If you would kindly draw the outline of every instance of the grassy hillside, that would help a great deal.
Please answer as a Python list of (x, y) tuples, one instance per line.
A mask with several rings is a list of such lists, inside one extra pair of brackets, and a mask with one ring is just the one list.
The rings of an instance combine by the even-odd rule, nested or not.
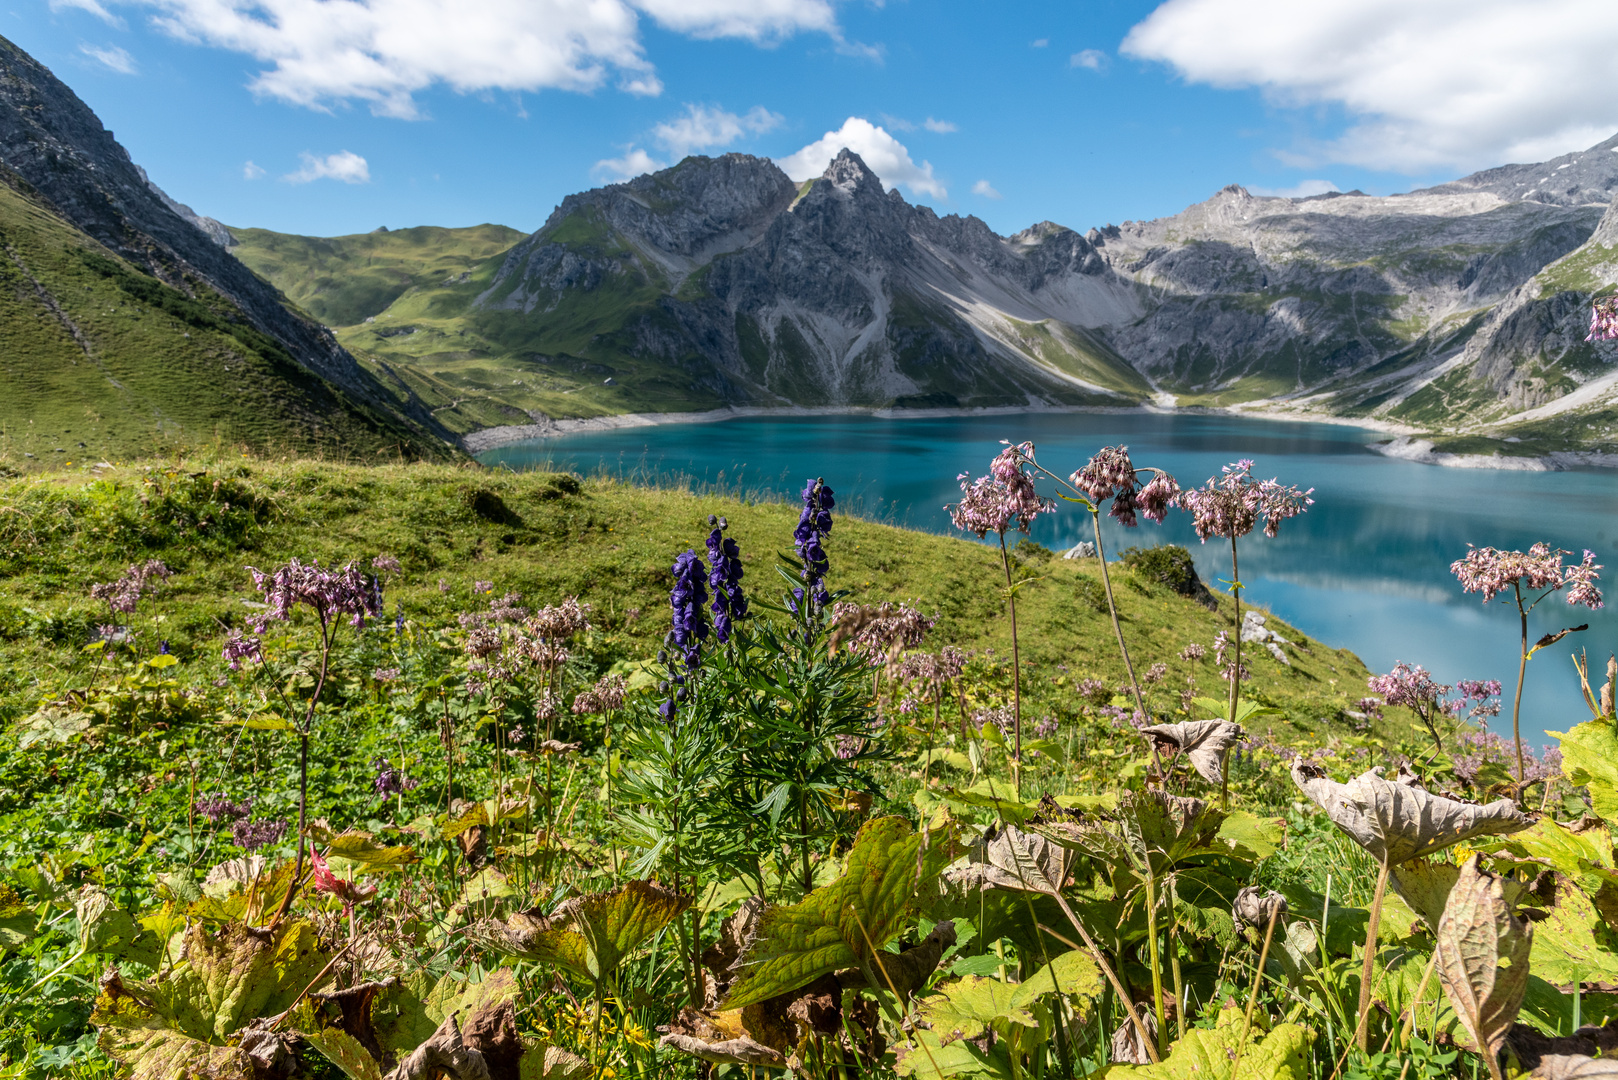
[[(726, 514), (743, 552), (749, 590), (768, 598), (782, 587), (772, 568), (776, 551), (789, 550), (798, 509), (592, 480), (425, 465), (362, 467), (308, 463), (275, 464), (237, 459), (88, 471), (77, 469), (0, 486), (0, 644), (3, 715), (11, 720), (82, 675), (88, 663), (80, 651), (106, 613), (88, 594), (89, 583), (113, 580), (130, 562), (161, 557), (177, 574), (143, 618), (159, 617), (139, 632), (164, 639), (182, 661), (213, 665), (227, 627), (240, 626), (251, 584), (244, 565), (271, 566), (293, 556), (337, 562), (391, 554), (403, 564), (403, 575), (388, 593), (409, 621), (428, 627), (454, 623), (454, 614), (484, 603), (471, 594), (474, 579), (523, 593), (530, 603), (552, 603), (572, 594), (591, 604), (598, 663), (643, 659), (655, 652), (669, 625), (667, 593), (674, 554), (703, 543), (708, 513)], [(940, 619), (929, 643), (992, 651), (1008, 679), (1010, 640), (995, 553), (981, 544), (839, 517), (832, 542), (832, 584), (864, 603), (901, 599)], [(1029, 676), (1029, 709), (1072, 709), (1077, 683), (1093, 676), (1114, 687), (1124, 680), (1094, 561), (1064, 561), (1032, 546), (1019, 559), (1020, 573), (1034, 580), (1018, 593), (1021, 656)], [(1220, 694), (1211, 642), (1230, 622), (1228, 597), (1218, 614), (1116, 565), (1113, 580), (1137, 669), (1166, 664), (1165, 677), (1147, 692), (1153, 710), (1175, 711), (1190, 679), (1202, 694)], [(1362, 693), (1368, 673), (1360, 661), (1273, 620), (1270, 624), (1296, 643), (1287, 668), (1261, 653), (1252, 661), (1252, 696), (1284, 709), (1278, 728), (1299, 738), (1323, 736)], [(1193, 641), (1209, 649), (1206, 659), (1184, 661), (1178, 654)]]
[(230, 229), (238, 241), (232, 252), (258, 274), (275, 284), (286, 296), (330, 327), (350, 326), (382, 312), (409, 289), (452, 281), (487, 259), (502, 254), (526, 234), (501, 225), (485, 224), (466, 228), (420, 227), (328, 238), (284, 234), (262, 229)]
[(277, 343), (248, 326), (230, 301), (198, 284), (190, 298), (124, 262), (23, 191), (0, 183), (0, 468), (21, 469), (123, 458), (213, 444), (264, 451), (355, 458), (421, 450), (420, 438), (359, 405), (296, 363)]

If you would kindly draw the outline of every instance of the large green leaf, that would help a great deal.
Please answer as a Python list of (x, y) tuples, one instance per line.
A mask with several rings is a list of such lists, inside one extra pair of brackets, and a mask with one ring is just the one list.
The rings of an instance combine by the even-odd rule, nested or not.
[(382, 1071), (380, 1065), (354, 1036), (336, 1027), (324, 1027), (317, 1030), (305, 1030), (298, 1033), (351, 1080), (382, 1080)]
[(207, 1041), (223, 1042), (254, 1018), (281, 1013), (324, 969), (329, 958), (319, 950), (312, 927), (302, 920), (285, 923), (274, 935), (231, 923), (213, 934), (203, 924), (195, 924), (185, 933), (184, 958), (160, 980), (144, 987), (154, 1012), (184, 1034)]
[(1618, 941), (1595, 908), (1590, 898), (1567, 879), (1559, 876), (1557, 880), (1556, 901), (1543, 920), (1534, 925), (1531, 961), (1533, 973), (1553, 983), (1568, 985), (1577, 982), (1598, 981), (1608, 983), (1618, 982)]
[(253, 1062), (245, 1052), (235, 1047), (214, 1045), (176, 1030), (163, 1018), (131, 996), (120, 991), (109, 991), (99, 997), (91, 1020), (99, 1029), (98, 1046), (113, 1059), (131, 1067), (131, 1080), (172, 1080), (179, 1077), (204, 1076), (216, 1080), (254, 1080)]
[(900, 1046), (895, 1069), (900, 1076), (915, 1077), (925, 1080), (955, 1080), (959, 1078), (992, 1078), (996, 1080), (1011, 1080), (1018, 1075), (1012, 1064), (1008, 1043), (1001, 1040), (985, 1050), (974, 1042), (962, 1039), (944, 1044), (936, 1032), (919, 1029), (913, 1033), (914, 1046)]
[(1542, 868), (1554, 869), (1578, 882), (1585, 891), (1593, 896), (1607, 886), (1618, 887), (1618, 868), (1614, 864), (1612, 836), (1608, 825), (1600, 824), (1574, 831), (1573, 827), (1561, 824), (1546, 816), (1528, 829), (1507, 837), (1489, 838), (1475, 843), (1475, 849), (1491, 854), (1497, 867), (1503, 863), (1535, 873)]
[(418, 857), (412, 847), (405, 845), (390, 846), (379, 844), (370, 832), (350, 831), (331, 837), (326, 855), (334, 869), (356, 871), (362, 873), (380, 873), (400, 870), (418, 861)]
[(1559, 735), (1563, 773), (1573, 784), (1588, 787), (1592, 805), (1597, 815), (1609, 822), (1618, 822), (1618, 736), (1610, 722), (1593, 720), (1575, 726), (1567, 733)]
[(1091, 1076), (1103, 1080), (1305, 1080), (1308, 1076), (1306, 1053), (1314, 1036), (1312, 1030), (1293, 1023), (1280, 1023), (1261, 1039), (1259, 1030), (1255, 1025), (1244, 1050), (1237, 1054), (1244, 1027), (1243, 1011), (1231, 1008), (1221, 1011), (1214, 1029), (1193, 1029), (1172, 1045), (1170, 1054), (1160, 1064), (1136, 1066), (1114, 1065)]
[(879, 958), (874, 954), (902, 931), (920, 895), (955, 855), (953, 832), (948, 826), (917, 834), (903, 818), (887, 817), (868, 822), (857, 835), (842, 876), (791, 906), (770, 908), (761, 916), (758, 933), (743, 962), (743, 974), (731, 990), (724, 1008), (739, 1008), (794, 990), (840, 968), (864, 966)]
[(1285, 819), (1258, 816), (1245, 811), (1231, 811), (1219, 827), (1218, 838), (1228, 846), (1236, 856), (1254, 861), (1272, 856), (1285, 842)]
[(527, 912), (512, 915), (493, 936), (492, 943), (516, 956), (557, 964), (597, 984), (612, 975), (627, 956), (678, 917), (691, 904), (689, 899), (649, 881), (632, 881), (613, 891), (570, 899), (550, 917)]
[(1077, 998), (1093, 1001), (1099, 997), (1104, 987), (1103, 976), (1094, 961), (1083, 950), (1073, 950), (1060, 955), (1037, 971), (1032, 977), (1017, 985), (1011, 999), (1013, 1007), (1025, 1009), (1046, 994), (1059, 993), (1070, 1000)]
[(974, 1039), (993, 1027), (1003, 1032), (1008, 1025), (1015, 1024), (1031, 1028), (1037, 1026), (1037, 1020), (1025, 1007), (1014, 1004), (1019, 985), (988, 978), (970, 975), (941, 985), (918, 1005), (920, 1014), (944, 1046), (958, 1039)]

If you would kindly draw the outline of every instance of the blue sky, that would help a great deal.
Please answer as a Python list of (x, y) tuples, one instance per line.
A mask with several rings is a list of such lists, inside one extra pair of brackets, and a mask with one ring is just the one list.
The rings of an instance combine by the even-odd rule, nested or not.
[(990, 4), (963, 0), (594, 0), (479, 0), (12, 0), (0, 10), (0, 32), (46, 64), (87, 102), (171, 196), (229, 224), (324, 236), (422, 224), (464, 225), (493, 221), (532, 231), (563, 196), (688, 152), (749, 151), (811, 172), (834, 144), (856, 142), (885, 181), (943, 213), (974, 213), (1005, 234), (1046, 218), (1077, 228), (1173, 214), (1233, 181), (1256, 189), (1401, 191), (1507, 161), (1538, 160), (1595, 143), (1618, 129), (1612, 86), (1618, 43), (1602, 4), (1561, 0), (1530, 6), (1501, 0), (1321, 0), (1308, 6), (1271, 0)]

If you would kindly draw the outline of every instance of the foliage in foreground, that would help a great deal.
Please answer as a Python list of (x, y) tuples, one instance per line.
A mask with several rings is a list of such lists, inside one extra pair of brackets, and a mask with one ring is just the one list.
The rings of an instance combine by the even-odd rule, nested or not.
[[(1478, 768), (1453, 711), (1420, 726), (1351, 709), (1368, 673), (1315, 643), (1260, 654), (1233, 710), (1213, 652), (1220, 615), (1163, 588), (1185, 559), (1134, 555), (1154, 577), (1110, 567), (1139, 681), (1082, 637), (1111, 641), (1106, 584), (1080, 567), (832, 518), (830, 490), (811, 483), (803, 509), (735, 506), (701, 529), (689, 495), (420, 469), (373, 473), (291, 465), (260, 476), (153, 470), (116, 483), (16, 486), (5, 495), (10, 654), (33, 660), (32, 705), (17, 710), (5, 761), (8, 882), (0, 887), (0, 998), (10, 1075), (516, 1077), (729, 1074), (790, 1068), (796, 1075), (1262, 1077), (1471, 1075), (1595, 1051), (1607, 1034), (1574, 1029), (1615, 1013), (1617, 869), (1608, 821), (1618, 816), (1611, 681), (1590, 691), (1592, 719), (1564, 736), (1562, 774), (1513, 782), (1504, 752)], [(996, 644), (1007, 591), (1015, 590), (1025, 666), (1014, 678)], [(899, 571), (909, 560), (956, 567), (886, 593), (865, 582)], [(1326, 657), (1344, 686), (1309, 690)], [(625, 568), (657, 558), (644, 584)], [(1088, 623), (1055, 629), (1083, 605)]]

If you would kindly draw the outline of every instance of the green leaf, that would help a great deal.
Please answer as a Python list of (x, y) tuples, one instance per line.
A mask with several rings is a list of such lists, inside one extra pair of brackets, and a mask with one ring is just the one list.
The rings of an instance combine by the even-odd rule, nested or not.
[(55, 704), (50, 704), (42, 707), (18, 724), (18, 750), (25, 750), (37, 744), (59, 744), (68, 742), (88, 731), (95, 715), (87, 711), (67, 709)]
[(1102, 974), (1092, 959), (1080, 949), (1061, 954), (1039, 970), (1030, 978), (1017, 986), (1011, 1000), (1012, 1006), (1025, 1009), (1046, 993), (1059, 993), (1069, 999), (1077, 997), (1093, 1001), (1099, 997), (1105, 985)]
[(1067, 757), (1065, 748), (1062, 744), (1050, 739), (1036, 739), (1023, 742), (1024, 751), (1036, 751), (1049, 757), (1058, 765), (1066, 764)]
[(596, 984), (608, 979), (634, 950), (670, 923), (691, 905), (689, 899), (649, 881), (632, 881), (613, 891), (570, 899), (553, 915), (543, 917), (531, 912), (518, 913), (507, 919), (491, 943), (515, 955), (561, 965)]
[(588, 1061), (559, 1047), (540, 1043), (529, 1043), (519, 1063), (518, 1080), (583, 1080), (590, 1075), (591, 1067)]
[(967, 788), (946, 787), (945, 800), (961, 807), (983, 807), (992, 809), (998, 817), (1006, 821), (1020, 824), (1035, 813), (1037, 808), (1034, 804), (1021, 802), (1014, 798), (1010, 784), (985, 779)]
[(328, 1027), (315, 1031), (300, 1031), (299, 1034), (351, 1080), (382, 1080), (383, 1074), (379, 1064), (353, 1035), (337, 1027)]
[(1488, 837), (1475, 842), (1474, 847), (1493, 856), (1492, 862), (1498, 865), (1503, 861), (1514, 867), (1536, 872), (1543, 867), (1554, 869), (1578, 882), (1587, 893), (1595, 895), (1607, 884), (1618, 885), (1618, 871), (1613, 860), (1613, 841), (1609, 827), (1604, 824), (1582, 829), (1578, 833), (1546, 816), (1528, 829), (1507, 837)]
[(179, 659), (171, 654), (160, 654), (150, 658), (145, 662), (148, 667), (161, 670), (179, 664)]
[(260, 714), (246, 718), (226, 718), (219, 721), (220, 726), (232, 726), (252, 730), (281, 731), (296, 731), (296, 725), (274, 714)]
[(337, 860), (336, 869), (347, 869), (349, 864), (361, 872), (370, 873), (381, 873), (397, 871), (419, 861), (414, 849), (406, 845), (388, 846), (378, 844), (370, 832), (350, 831), (335, 836), (330, 839), (327, 855), (328, 860)]
[(920, 1014), (944, 1047), (959, 1039), (975, 1039), (991, 1028), (1004, 1032), (1010, 1023), (1030, 1028), (1038, 1027), (1038, 1020), (1022, 1006), (1013, 1003), (1019, 985), (971, 975), (943, 985), (919, 1003)]
[[(497, 1006), (516, 999), (519, 989), (512, 971), (508, 968), (498, 968), (486, 974), (477, 984), (446, 973), (428, 994), (424, 1003), (424, 1013), (434, 1029), (452, 1014), (468, 1016), (491, 1006)], [(410, 1050), (420, 1043), (410, 1045)]]
[(1280, 818), (1262, 817), (1245, 811), (1237, 810), (1230, 812), (1219, 828), (1218, 836), (1238, 857), (1255, 861), (1272, 856), (1285, 842), (1285, 820)]
[(108, 1056), (131, 1067), (130, 1080), (172, 1080), (176, 1077), (204, 1076), (221, 1080), (255, 1080), (252, 1059), (239, 1048), (212, 1044), (177, 1031), (162, 1018), (130, 995), (102, 993), (90, 1021), (99, 1028), (98, 1045)]
[(310, 924), (300, 920), (286, 923), (271, 937), (234, 922), (213, 933), (196, 923), (185, 934), (185, 960), (169, 971), (166, 978), (148, 987), (154, 1010), (187, 1035), (211, 1041), (223, 1041), (255, 1017), (282, 1013), (325, 967), (329, 958), (319, 949)]
[[(1284, 715), (1282, 710), (1265, 706), (1248, 699), (1239, 699), (1234, 723), (1241, 725), (1256, 717), (1275, 715)], [(1228, 713), (1228, 701), (1221, 699), (1213, 699), (1205, 697), (1194, 697), (1193, 703), (1221, 719), (1230, 720)]]
[(1618, 953), (1613, 932), (1605, 923), (1587, 895), (1565, 878), (1558, 876), (1555, 905), (1548, 910), (1546, 918), (1533, 926), (1532, 967), (1534, 973), (1554, 983), (1565, 985), (1584, 981), (1618, 982)]
[(1598, 816), (1609, 822), (1618, 821), (1618, 739), (1610, 722), (1593, 720), (1575, 726), (1565, 734), (1559, 734), (1563, 772), (1574, 785), (1588, 787), (1592, 805)]
[(958, 1078), (991, 1078), (995, 1080), (1011, 1080), (1018, 1075), (1012, 1064), (1008, 1043), (998, 1042), (986, 1051), (968, 1040), (958, 1040), (943, 1046), (936, 1032), (918, 1029), (914, 1034), (915, 1046), (900, 1046), (895, 1070), (900, 1076), (915, 1077), (925, 1080), (954, 1080)]
[(797, 905), (768, 908), (760, 919), (758, 934), (744, 959), (743, 974), (733, 986), (724, 1008), (739, 1008), (793, 990), (841, 968), (864, 966), (876, 958), (873, 954), (902, 932), (921, 892), (956, 855), (953, 830), (946, 826), (917, 835), (903, 818), (887, 817), (868, 821), (858, 833), (841, 878), (813, 892)]
[(1160, 1064), (1139, 1066), (1114, 1065), (1092, 1076), (1099, 1080), (1267, 1080), (1308, 1080), (1306, 1052), (1314, 1037), (1312, 1030), (1293, 1023), (1280, 1023), (1261, 1039), (1256, 1025), (1249, 1034), (1249, 1042), (1234, 1063), (1244, 1026), (1244, 1012), (1232, 1008), (1221, 1011), (1214, 1029), (1194, 1029), (1174, 1043), (1168, 1056)]

